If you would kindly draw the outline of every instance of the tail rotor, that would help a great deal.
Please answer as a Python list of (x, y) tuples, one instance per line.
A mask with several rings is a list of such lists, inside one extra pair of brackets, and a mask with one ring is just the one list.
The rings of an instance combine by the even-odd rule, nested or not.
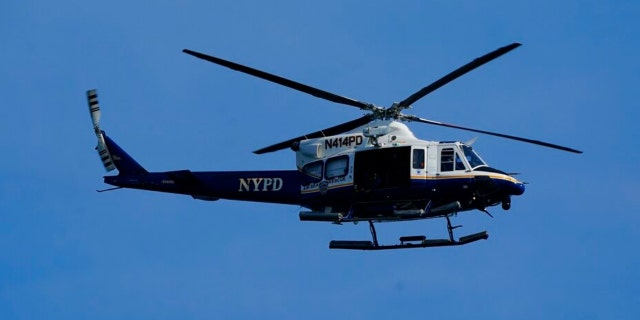
[(99, 124), (101, 114), (99, 105), (98, 100), (97, 90), (93, 89), (87, 91), (87, 96), (90, 114), (95, 133), (97, 138), (98, 142), (96, 149), (103, 164), (107, 172), (112, 171), (116, 169), (113, 159), (106, 145), (104, 134), (104, 132), (100, 129)]

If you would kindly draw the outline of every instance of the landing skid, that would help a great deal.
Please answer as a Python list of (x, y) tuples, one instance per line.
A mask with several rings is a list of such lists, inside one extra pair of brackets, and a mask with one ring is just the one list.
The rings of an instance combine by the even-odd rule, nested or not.
[(425, 235), (415, 236), (404, 236), (399, 238), (400, 244), (390, 245), (379, 245), (377, 235), (373, 221), (369, 221), (371, 236), (372, 234), (372, 241), (360, 241), (338, 240), (334, 240), (330, 242), (329, 247), (331, 249), (372, 250), (401, 249), (434, 247), (453, 246), (463, 245), (488, 238), (488, 233), (485, 231), (461, 237), (456, 241), (453, 235), (453, 230), (461, 226), (452, 226), (449, 217), (446, 216), (449, 239), (426, 239)]

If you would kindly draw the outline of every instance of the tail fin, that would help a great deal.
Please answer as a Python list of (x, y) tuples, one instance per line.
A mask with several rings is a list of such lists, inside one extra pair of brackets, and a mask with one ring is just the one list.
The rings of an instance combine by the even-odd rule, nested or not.
[(87, 91), (87, 96), (90, 113), (94, 129), (98, 142), (96, 149), (103, 164), (107, 172), (118, 169), (120, 175), (136, 175), (148, 173), (147, 171), (121, 148), (100, 129), (99, 124), (101, 114), (98, 99), (97, 91), (93, 89)]

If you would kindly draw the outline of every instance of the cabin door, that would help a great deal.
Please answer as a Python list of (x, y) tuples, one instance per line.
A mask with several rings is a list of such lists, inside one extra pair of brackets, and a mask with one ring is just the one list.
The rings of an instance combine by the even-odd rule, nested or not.
[(360, 191), (369, 191), (379, 189), (384, 189), (410, 186), (411, 162), (411, 147), (393, 147), (391, 148), (383, 148), (356, 152), (354, 164), (354, 187)]

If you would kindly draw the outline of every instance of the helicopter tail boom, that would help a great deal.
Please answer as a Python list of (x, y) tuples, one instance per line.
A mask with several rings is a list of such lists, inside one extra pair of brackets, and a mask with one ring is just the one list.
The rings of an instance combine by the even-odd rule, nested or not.
[(94, 130), (98, 141), (97, 150), (107, 172), (118, 169), (118, 175), (104, 176), (104, 182), (116, 187), (97, 191), (101, 192), (125, 188), (189, 195), (195, 199), (211, 201), (222, 199), (290, 204), (300, 204), (300, 173), (296, 170), (256, 171), (214, 172), (193, 172), (189, 170), (184, 170), (161, 172), (149, 172), (126, 152), (100, 128), (100, 109), (97, 92), (95, 89), (87, 91), (88, 104)]

